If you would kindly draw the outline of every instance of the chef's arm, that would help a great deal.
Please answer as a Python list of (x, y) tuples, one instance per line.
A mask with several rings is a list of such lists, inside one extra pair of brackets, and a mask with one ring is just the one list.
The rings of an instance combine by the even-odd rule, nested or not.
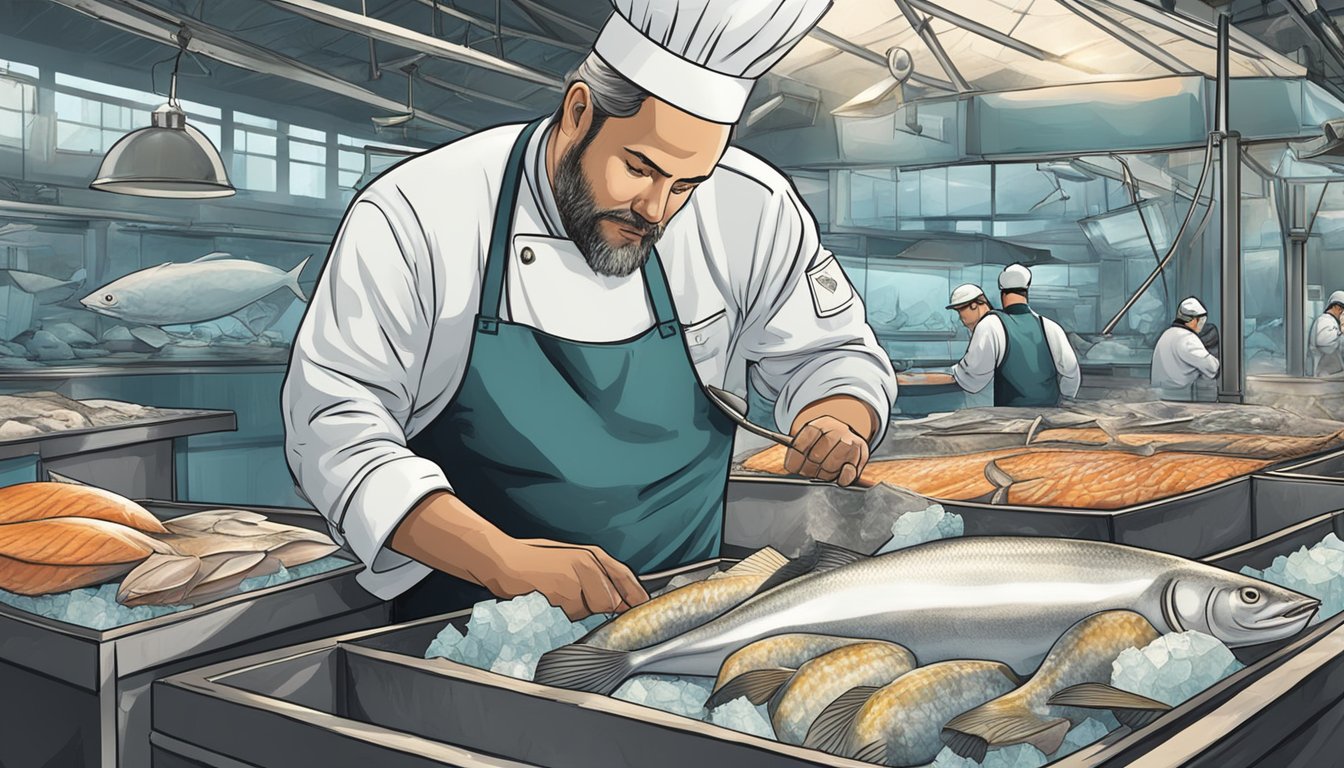
[(1344, 335), (1344, 331), (1338, 322), (1322, 322), (1318, 321), (1316, 325), (1313, 342), (1317, 348), (1327, 351), (1332, 351), (1338, 346), (1341, 335)]
[(952, 374), (957, 384), (965, 391), (972, 394), (978, 393), (991, 383), (1002, 356), (1006, 340), (1006, 335), (1001, 321), (995, 315), (988, 315), (979, 321), (972, 332), (966, 353), (960, 361), (953, 367)]
[(1061, 326), (1053, 322), (1045, 322), (1044, 326), (1048, 345), (1056, 367), (1059, 388), (1063, 397), (1074, 398), (1079, 390), (1081, 383), (1080, 367), (1074, 350)]
[(1187, 334), (1182, 334), (1182, 344), (1183, 356), (1188, 363), (1198, 371), (1200, 375), (1207, 379), (1213, 379), (1218, 375), (1220, 364), (1218, 358), (1209, 353), (1197, 336), (1192, 337)]

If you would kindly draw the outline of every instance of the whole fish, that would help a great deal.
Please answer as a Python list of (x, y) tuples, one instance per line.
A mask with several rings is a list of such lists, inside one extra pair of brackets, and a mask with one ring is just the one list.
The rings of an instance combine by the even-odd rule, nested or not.
[(288, 272), (258, 262), (232, 258), (229, 253), (214, 252), (188, 263), (166, 263), (134, 272), (99, 288), (79, 301), (84, 307), (94, 312), (126, 321), (159, 326), (201, 322), (227, 316), (279, 290), (288, 289), (304, 302), (308, 300), (298, 282), (300, 276), (310, 257)]
[(596, 647), (618, 650), (632, 650), (658, 643), (702, 625), (747, 599), (773, 574), (788, 563), (788, 559), (772, 548), (766, 547), (724, 571), (709, 578), (680, 587), (632, 608), (600, 626), (578, 641)]
[(946, 723), (958, 714), (1011, 691), (1020, 681), (1005, 664), (977, 660), (955, 660), (931, 664), (909, 672), (884, 687), (857, 687), (845, 693), (823, 711), (807, 734), (803, 745), (834, 754), (889, 766), (923, 765), (933, 760), (944, 746), (938, 735)]
[(746, 697), (755, 705), (765, 704), (802, 664), (838, 648), (862, 642), (858, 639), (798, 633), (772, 636), (748, 645), (727, 658), (718, 673), (713, 692), (705, 705), (711, 709), (739, 697)]
[(879, 687), (887, 685), (915, 667), (915, 658), (908, 650), (892, 643), (878, 642), (863, 642), (837, 649), (803, 664), (771, 701), (769, 711), (776, 736), (781, 742), (802, 745), (807, 735), (808, 730), (823, 710), (842, 694), (856, 687)]
[(1155, 628), (1141, 615), (1128, 611), (1109, 611), (1090, 616), (1075, 625), (1059, 639), (1031, 680), (1018, 689), (954, 718), (944, 729), (943, 740), (959, 755), (983, 762), (987, 749), (1028, 742), (1048, 757), (1059, 749), (1070, 727), (1086, 718), (1088, 713), (1070, 708), (1051, 706), (1048, 702), (1052, 696), (1070, 687), (1086, 683), (1106, 683), (1110, 680), (1113, 662), (1126, 648), (1141, 648), (1160, 637)]
[(169, 547), (134, 528), (100, 519), (75, 517), (53, 517), (0, 525), (0, 588), (23, 595), (42, 595), (95, 585), (120, 577), (154, 553), (172, 554)]
[(776, 575), (775, 579), (824, 559), (845, 563), (776, 585), (767, 580), (759, 594), (707, 624), (648, 648), (626, 652), (573, 644), (543, 655), (534, 680), (539, 683), (608, 694), (632, 674), (714, 675), (731, 653), (757, 640), (779, 634), (803, 632), (897, 642), (910, 650), (923, 663), (971, 657), (1004, 662), (1021, 674), (1030, 674), (1061, 635), (1082, 618), (1102, 610), (1131, 610), (1140, 613), (1162, 632), (1199, 630), (1235, 647), (1279, 640), (1300, 632), (1319, 608), (1319, 601), (1283, 587), (1169, 554), (1109, 543), (1044, 537), (969, 537), (931, 542), (870, 558), (823, 544)]

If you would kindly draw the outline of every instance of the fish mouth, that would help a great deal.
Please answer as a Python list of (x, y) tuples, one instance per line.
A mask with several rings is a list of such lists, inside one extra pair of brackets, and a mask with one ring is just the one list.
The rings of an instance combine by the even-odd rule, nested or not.
[(1317, 612), (1321, 605), (1319, 600), (1311, 599), (1289, 606), (1277, 618), (1289, 620), (1296, 620), (1302, 618), (1308, 618)]

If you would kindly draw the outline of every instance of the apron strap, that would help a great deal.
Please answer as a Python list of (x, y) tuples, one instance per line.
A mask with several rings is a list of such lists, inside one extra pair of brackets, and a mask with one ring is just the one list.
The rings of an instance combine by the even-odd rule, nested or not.
[(507, 161), (495, 212), (477, 323), (477, 331), (492, 334), (497, 333), (499, 324), (499, 309), (501, 301), (508, 258), (508, 248), (513, 216), (516, 207), (522, 173), (523, 157), (531, 138), (543, 120), (538, 119), (525, 127), (513, 146)]
[(661, 338), (669, 338), (678, 332), (678, 323), (665, 273), (656, 249), (652, 249), (643, 269), (646, 291), (654, 310), (655, 320)]

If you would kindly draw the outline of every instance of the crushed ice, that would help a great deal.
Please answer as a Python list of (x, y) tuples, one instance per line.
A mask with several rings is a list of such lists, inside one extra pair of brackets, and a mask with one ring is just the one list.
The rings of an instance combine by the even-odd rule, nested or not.
[(883, 554), (897, 550), (940, 539), (958, 537), (964, 535), (964, 521), (960, 515), (946, 512), (941, 504), (932, 504), (923, 510), (907, 512), (899, 517), (892, 525), (892, 537), (873, 554)]
[(1141, 649), (1125, 649), (1113, 663), (1111, 683), (1115, 687), (1175, 706), (1204, 690), (1243, 667), (1236, 659), (1229, 648), (1216, 638), (1196, 631), (1166, 634)]
[(1315, 624), (1344, 611), (1344, 543), (1332, 531), (1320, 542), (1309, 548), (1304, 546), (1289, 555), (1276, 557), (1270, 567), (1263, 571), (1243, 566), (1241, 573), (1286, 587), (1321, 600), (1323, 604), (1311, 623)]
[[(116, 602), (116, 595), (120, 584), (117, 582), (44, 596), (33, 597), (0, 590), (0, 602), (42, 617), (97, 630), (107, 630), (190, 609), (190, 605), (159, 606), (155, 605), (128, 607)], [(353, 563), (348, 559), (334, 555), (287, 569), (283, 568), (271, 575), (244, 580), (236, 592), (240, 593), (258, 590), (345, 567)]]

